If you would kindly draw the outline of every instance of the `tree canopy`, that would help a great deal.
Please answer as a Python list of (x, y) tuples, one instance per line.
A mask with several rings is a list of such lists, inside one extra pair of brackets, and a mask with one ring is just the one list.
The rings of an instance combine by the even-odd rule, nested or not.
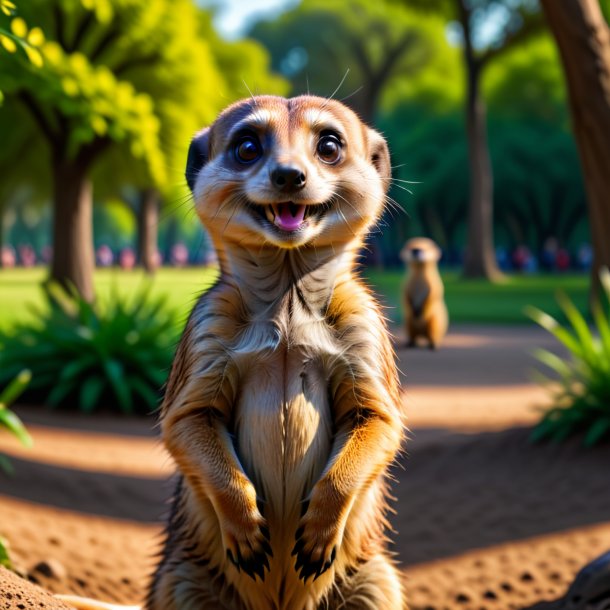
[[(42, 62), (27, 63), (23, 58), (0, 54), (0, 89), (28, 111), (35, 124), (31, 135), (46, 144), (53, 172), (55, 214), (53, 275), (55, 279), (75, 284), (88, 299), (92, 298), (91, 274), (92, 268), (91, 237), (91, 188), (87, 186), (93, 169), (103, 197), (114, 194), (125, 184), (154, 187), (167, 194), (183, 183), (184, 161), (189, 141), (195, 131), (212, 121), (218, 110), (237, 95), (223, 76), (221, 64), (229, 62), (235, 48), (216, 39), (218, 59), (205, 36), (205, 21), (199, 8), (190, 0), (33, 0), (19, 5), (19, 16), (11, 19), (10, 30), (28, 45), (36, 43)], [(257, 71), (266, 87), (282, 90), (283, 81), (268, 74), (265, 51), (254, 50), (254, 43), (247, 43), (248, 66)], [(58, 224), (60, 217), (78, 219), (67, 227), (67, 235)], [(11, 46), (12, 38), (3, 34), (2, 44)]]
[[(395, 85), (410, 94), (415, 88), (423, 93), (426, 87), (431, 91), (440, 90), (439, 81), (425, 74), (431, 63), (443, 64), (447, 72), (456, 66), (449, 47), (439, 48), (436, 43), (443, 37), (443, 25), (439, 19), (417, 17), (405, 7), (363, 0), (350, 0), (340, 3), (332, 3), (322, 0), (304, 0), (297, 8), (272, 21), (261, 22), (253, 28), (251, 35), (269, 48), (273, 58), (272, 67), (291, 81), (293, 93), (310, 92), (325, 96), (335, 94), (356, 109), (366, 121), (373, 122), (377, 111)], [(432, 69), (431, 74), (438, 75), (438, 71)]]

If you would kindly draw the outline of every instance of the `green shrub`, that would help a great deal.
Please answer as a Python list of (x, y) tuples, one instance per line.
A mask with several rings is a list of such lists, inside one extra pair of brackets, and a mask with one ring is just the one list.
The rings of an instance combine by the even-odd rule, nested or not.
[(590, 328), (584, 317), (565, 294), (560, 294), (557, 300), (568, 322), (564, 327), (554, 318), (536, 308), (530, 307), (526, 312), (532, 319), (555, 336), (568, 350), (571, 358), (567, 361), (546, 350), (536, 350), (535, 356), (556, 374), (558, 380), (548, 380), (553, 388), (554, 405), (547, 411), (533, 432), (533, 440), (539, 440), (548, 438), (560, 441), (574, 434), (584, 433), (584, 445), (589, 446), (610, 438), (610, 326), (609, 317), (603, 306), (610, 304), (610, 272), (605, 268), (600, 275), (602, 290), (606, 303), (598, 302), (592, 308), (594, 327)]
[(104, 307), (90, 305), (75, 293), (68, 295), (57, 287), (51, 286), (48, 290), (49, 308), (34, 310), (36, 322), (20, 323), (7, 332), (0, 332), (0, 387), (5, 384), (20, 370), (26, 367), (32, 371), (32, 380), (25, 396), (26, 400), (56, 406), (77, 406), (86, 413), (101, 408), (117, 409), (125, 413), (149, 413), (158, 406), (159, 391), (165, 380), (172, 359), (177, 336), (174, 312), (169, 309), (163, 297), (153, 297), (148, 290), (140, 291), (131, 299), (115, 295)]
[[(32, 446), (32, 439), (20, 419), (8, 407), (23, 391), (31, 380), (31, 372), (27, 370), (23, 370), (0, 394), (0, 427), (5, 429), (19, 439), (22, 444), (28, 447)], [(0, 535), (0, 565), (10, 569), (13, 567), (9, 556), (7, 541)], [(0, 454), (0, 469), (10, 474), (13, 472), (12, 466), (9, 460), (4, 456)]]

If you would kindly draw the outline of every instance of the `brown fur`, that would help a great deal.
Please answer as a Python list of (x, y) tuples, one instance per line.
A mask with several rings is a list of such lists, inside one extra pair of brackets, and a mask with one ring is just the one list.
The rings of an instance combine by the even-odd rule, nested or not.
[[(163, 549), (146, 604), (147, 610), (400, 610), (404, 605), (400, 579), (385, 549), (386, 474), (400, 446), (403, 431), (393, 350), (376, 302), (354, 272), (354, 261), (365, 235), (382, 211), (390, 170), (386, 142), (339, 102), (309, 96), (297, 98), (257, 97), (230, 106), (209, 129), (199, 133), (191, 147), (189, 171), (197, 212), (212, 238), (222, 269), (217, 285), (201, 297), (190, 316), (176, 355), (161, 412), (162, 437), (180, 473)], [(309, 206), (306, 224), (294, 234), (286, 235), (252, 211), (251, 203), (263, 206), (288, 200)], [(261, 139), (265, 154), (255, 163), (241, 167), (233, 155), (235, 129), (244, 124)], [(269, 173), (279, 164), (299, 166), (307, 176), (306, 188), (287, 193), (272, 186)], [(343, 158), (335, 165), (324, 164), (316, 155), (316, 143), (329, 128), (341, 134)], [(318, 218), (315, 210), (328, 210)]]
[(438, 347), (441, 343), (447, 331), (448, 325), (448, 314), (444, 299), (444, 289), (437, 265), (441, 252), (434, 242), (427, 238), (418, 237), (410, 240), (406, 243), (401, 252), (401, 257), (408, 265), (408, 274), (403, 291), (403, 307), (409, 346), (415, 346), (419, 337), (426, 340), (431, 349)]

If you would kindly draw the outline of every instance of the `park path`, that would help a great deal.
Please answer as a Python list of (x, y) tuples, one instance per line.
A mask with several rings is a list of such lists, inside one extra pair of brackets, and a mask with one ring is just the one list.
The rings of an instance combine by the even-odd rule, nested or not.
[(564, 355), (564, 351), (549, 333), (535, 326), (506, 326), (454, 325), (441, 348), (435, 352), (425, 348), (405, 349), (400, 329), (396, 329), (396, 340), (398, 365), (401, 372), (401, 381), (409, 428), (422, 430), (422, 436), (429, 436), (426, 431), (431, 429), (468, 431), (499, 430), (512, 426), (533, 424), (539, 417), (539, 407), (548, 404), (548, 392), (532, 379), (534, 369), (542, 370), (532, 353), (539, 347)]

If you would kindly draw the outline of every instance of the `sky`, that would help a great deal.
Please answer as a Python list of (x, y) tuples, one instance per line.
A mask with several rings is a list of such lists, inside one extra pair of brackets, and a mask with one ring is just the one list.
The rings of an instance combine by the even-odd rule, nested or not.
[(214, 22), (219, 32), (228, 39), (234, 39), (244, 34), (250, 25), (259, 18), (280, 13), (297, 4), (299, 0), (198, 0), (201, 6), (212, 7), (216, 13)]

